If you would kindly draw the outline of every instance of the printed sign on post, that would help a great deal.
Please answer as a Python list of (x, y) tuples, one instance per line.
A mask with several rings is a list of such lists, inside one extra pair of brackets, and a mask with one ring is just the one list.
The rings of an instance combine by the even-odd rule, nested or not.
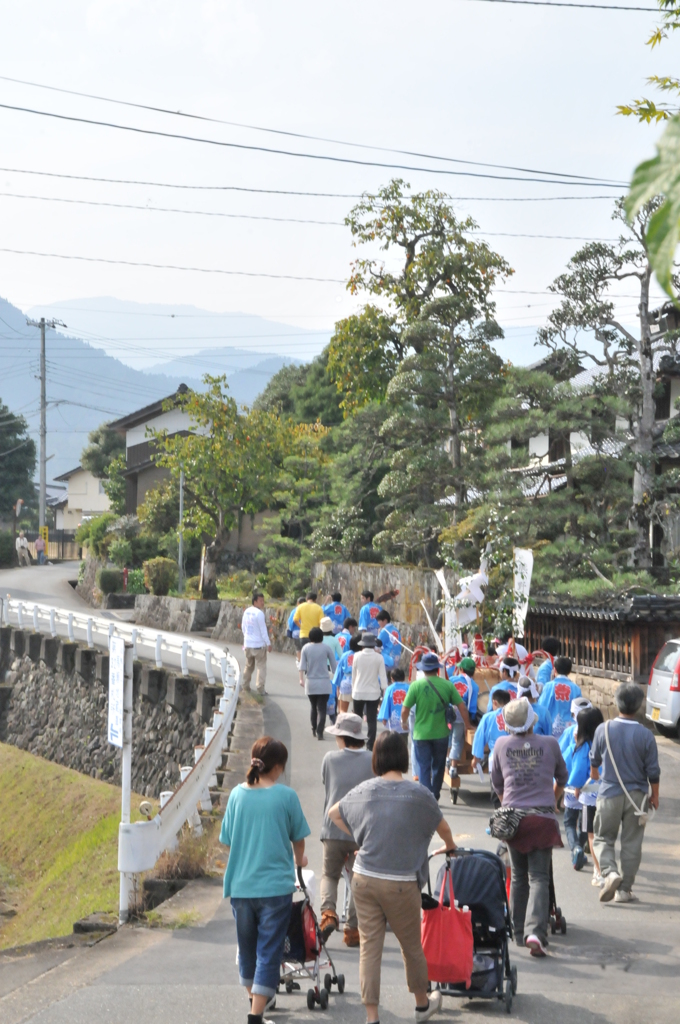
[(108, 721), (108, 742), (113, 745), (122, 748), (123, 744), (124, 678), (125, 654), (125, 642), (123, 638), (112, 636), (110, 640), (109, 657), (109, 698)]

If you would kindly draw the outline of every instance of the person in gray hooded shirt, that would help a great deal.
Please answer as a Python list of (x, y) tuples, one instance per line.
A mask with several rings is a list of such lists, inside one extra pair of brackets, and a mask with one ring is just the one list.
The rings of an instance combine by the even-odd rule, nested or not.
[[(345, 866), (348, 870), (350, 882), (356, 853), (358, 849), (357, 843), (328, 818), (328, 810), (361, 783), (373, 777), (371, 752), (364, 749), (363, 722), (359, 716), (352, 713), (340, 713), (337, 718), (335, 725), (326, 729), (327, 733), (335, 736), (338, 749), (325, 754), (321, 769), (321, 778), (325, 788), (324, 819), (321, 834), (323, 849), (323, 870), (320, 887), (321, 907), (321, 931), (325, 941), (338, 928), (337, 899), (338, 884)], [(353, 898), (350, 891), (348, 914), (344, 929), (343, 941), (348, 946), (359, 946), (359, 936), (356, 912)]]

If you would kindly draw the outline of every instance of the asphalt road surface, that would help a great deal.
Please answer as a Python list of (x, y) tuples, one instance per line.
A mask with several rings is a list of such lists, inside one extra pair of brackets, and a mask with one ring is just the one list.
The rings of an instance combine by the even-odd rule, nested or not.
[[(520, 977), (511, 1017), (532, 1024), (641, 1024), (676, 1024), (680, 973), (680, 887), (678, 876), (680, 845), (680, 743), (659, 738), (661, 766), (661, 809), (647, 828), (642, 868), (634, 890), (641, 900), (635, 905), (600, 904), (588, 868), (578, 874), (572, 869), (567, 849), (554, 851), (556, 895), (568, 923), (567, 935), (551, 937), (549, 958), (533, 960), (526, 950), (513, 946), (511, 955)], [(58, 968), (26, 987), (22, 1006), (12, 1004), (11, 1024), (29, 1020), (38, 1024), (113, 1024), (133, 1020), (145, 1024), (229, 1024), (246, 1021), (247, 999), (239, 985), (235, 957), (235, 930), (228, 902), (223, 902), (206, 927), (183, 929), (139, 940), (139, 950), (127, 959), (104, 953), (108, 944), (120, 941), (121, 934), (81, 956), (83, 976), (79, 983), (58, 984)], [(321, 759), (334, 743), (331, 737), (321, 743), (312, 737), (308, 719), (308, 702), (299, 686), (292, 657), (269, 655), (268, 697), (264, 706), (265, 729), (285, 742), (290, 750), (289, 782), (298, 793), (312, 831), (307, 847), (311, 868), (320, 876), (321, 846), (318, 840), (322, 812)], [(270, 1017), (281, 1024), (327, 1016), (329, 1020), (360, 1024), (366, 1019), (359, 1000), (358, 949), (346, 950), (338, 933), (328, 943), (338, 970), (346, 975), (345, 995), (332, 994), (328, 1011), (307, 1011), (304, 991), (281, 995)], [(495, 841), (485, 834), (489, 812), (488, 787), (474, 777), (464, 778), (456, 808), (444, 791), (440, 803), (459, 845), (495, 849)], [(413, 1019), (413, 998), (407, 993), (399, 948), (388, 932), (382, 974), (381, 1021), (385, 1024)], [(507, 1019), (503, 1003), (446, 999), (439, 1018), (482, 1023)], [(87, 971), (87, 958), (111, 956), (111, 968)], [(48, 984), (50, 977), (54, 996), (39, 997)]]

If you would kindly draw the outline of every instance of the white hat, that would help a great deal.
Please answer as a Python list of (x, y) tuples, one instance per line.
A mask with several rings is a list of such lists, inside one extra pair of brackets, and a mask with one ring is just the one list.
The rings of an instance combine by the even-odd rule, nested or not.
[(511, 700), (503, 709), (503, 716), (505, 723), (505, 728), (508, 733), (517, 734), (526, 733), (538, 720), (538, 716), (534, 710), (526, 697), (521, 697)]
[(330, 617), (325, 616), (321, 618), (319, 625), (323, 633), (333, 633), (333, 623)]
[(577, 697), (572, 700), (570, 707), (571, 716), (575, 719), (581, 711), (590, 709), (593, 707), (592, 703), (586, 697)]

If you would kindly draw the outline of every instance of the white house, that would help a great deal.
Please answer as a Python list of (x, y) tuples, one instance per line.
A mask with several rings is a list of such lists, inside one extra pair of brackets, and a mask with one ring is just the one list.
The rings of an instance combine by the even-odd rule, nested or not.
[(102, 481), (94, 476), (90, 471), (79, 466), (54, 479), (67, 484), (66, 495), (50, 502), (55, 511), (55, 526), (57, 530), (74, 531), (85, 520), (91, 518), (109, 510), (110, 506), (108, 497), (104, 491)]

